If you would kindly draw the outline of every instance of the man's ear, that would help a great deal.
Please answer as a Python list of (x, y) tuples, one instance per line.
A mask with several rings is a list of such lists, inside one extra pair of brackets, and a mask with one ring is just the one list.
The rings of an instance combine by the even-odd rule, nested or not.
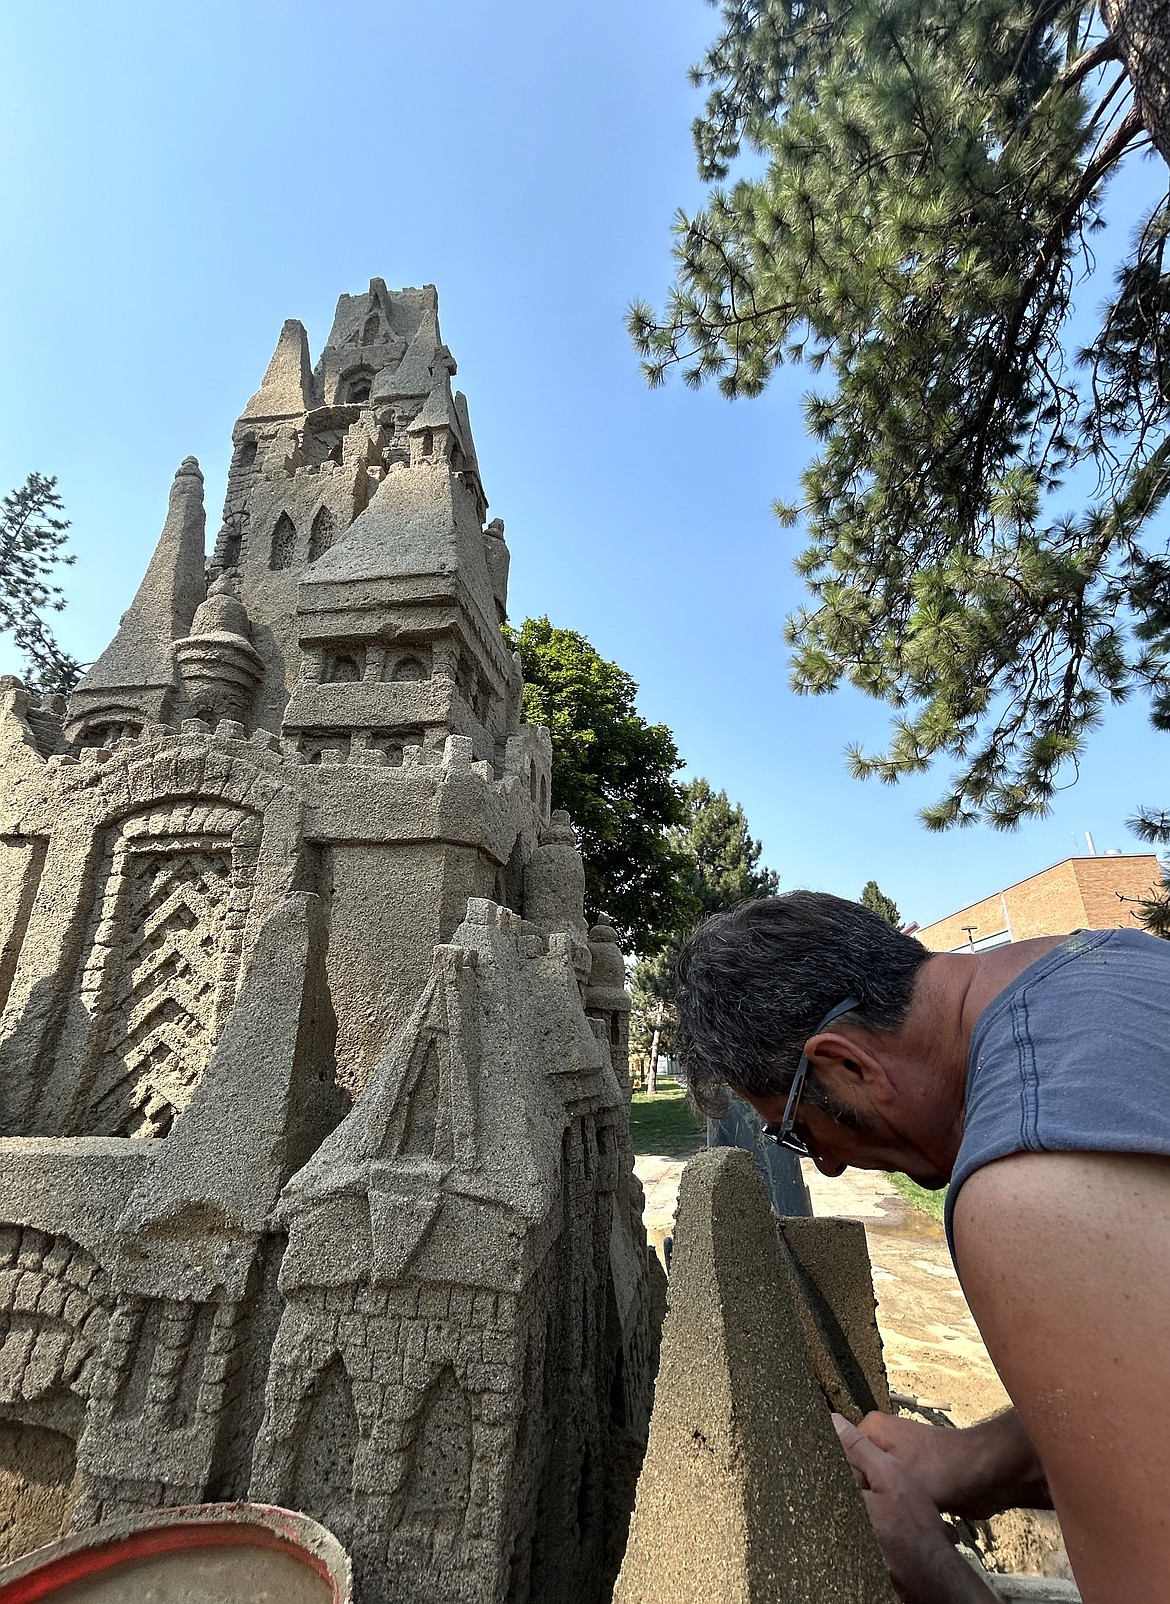
[(891, 1086), (884, 1062), (869, 1045), (853, 1037), (832, 1031), (823, 1031), (808, 1041), (805, 1051), (818, 1080), (827, 1090), (849, 1094), (865, 1089), (872, 1095), (880, 1095)]

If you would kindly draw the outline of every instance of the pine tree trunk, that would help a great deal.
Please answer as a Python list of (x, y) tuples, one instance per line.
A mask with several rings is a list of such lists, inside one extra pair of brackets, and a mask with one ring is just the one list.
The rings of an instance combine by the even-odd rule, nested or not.
[(647, 1082), (647, 1095), (656, 1095), (657, 1089), (657, 1075), (661, 1030), (665, 1014), (665, 1001), (660, 1001), (656, 1011), (654, 1028), (651, 1041)]
[(1102, 11), (1107, 26), (1116, 37), (1119, 54), (1134, 87), (1136, 108), (1157, 149), (1170, 166), (1170, 9), (1165, 0), (1104, 0)]

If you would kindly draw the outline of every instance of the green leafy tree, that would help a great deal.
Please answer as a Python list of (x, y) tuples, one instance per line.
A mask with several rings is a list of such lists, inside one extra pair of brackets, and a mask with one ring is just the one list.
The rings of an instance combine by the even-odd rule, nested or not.
[(732, 907), (742, 902), (775, 894), (779, 883), (776, 872), (759, 864), (762, 844), (751, 837), (743, 807), (730, 803), (726, 791), (715, 792), (704, 778), (697, 778), (683, 786), (686, 820), (672, 831), (672, 845), (691, 862), (687, 918), (676, 926), (660, 951), (639, 961), (632, 974), (631, 1040), (649, 1054), (648, 1091), (655, 1092), (659, 1052), (673, 1047), (675, 967), (684, 938), (699, 918)]
[(0, 499), (0, 633), (9, 633), (28, 664), (28, 682), (45, 691), (68, 693), (81, 675), (81, 665), (61, 648), (43, 614), (64, 608), (64, 595), (52, 577), (58, 565), (71, 565), (75, 557), (62, 553), (69, 521), (59, 516), (63, 505), (56, 491), (56, 479), (33, 472), (21, 487)]
[(630, 1041), (635, 1057), (644, 1060), (647, 1094), (656, 1095), (658, 1088), (658, 1072), (661, 1055), (673, 1055), (676, 1012), (674, 1005), (674, 969), (681, 943), (681, 939), (670, 941), (666, 947), (652, 958), (638, 961), (630, 978), (631, 1010), (629, 1023)]
[(519, 631), (504, 629), (509, 645), (519, 652), (524, 676), (524, 716), (529, 722), (546, 725), (552, 736), (552, 806), (567, 809), (576, 827), (585, 864), (587, 913), (592, 921), (604, 910), (627, 949), (653, 953), (690, 912), (688, 883), (690, 864), (670, 833), (686, 818), (682, 790), (673, 776), (682, 765), (671, 731), (664, 724), (649, 725), (635, 710), (636, 682), (617, 665), (602, 658), (582, 634), (552, 626), (547, 618), (526, 620)]
[[(1170, 160), (1170, 6), (1139, 0), (855, 0), (722, 0), (723, 31), (692, 76), (709, 94), (694, 130), (700, 175), (715, 186), (700, 213), (675, 222), (676, 281), (661, 318), (643, 303), (630, 309), (630, 330), (652, 384), (678, 363), (688, 384), (716, 381), (728, 397), (757, 395), (780, 365), (802, 360), (831, 381), (804, 403), (815, 452), (798, 502), (777, 504), (782, 522), (805, 521), (809, 544), (797, 563), (810, 599), (788, 622), (796, 691), (821, 695), (847, 681), (897, 709), (885, 752), (850, 751), (852, 773), (894, 782), (948, 756), (958, 764), (945, 795), (922, 816), (934, 830), (983, 818), (1003, 828), (1048, 810), (1059, 770), (1074, 762), (1109, 703), (1145, 694), (1155, 727), (1170, 730), (1170, 556), (1161, 512), (1170, 484), (1170, 214), (1163, 161)], [(1153, 145), (1149, 212), (1132, 218), (1132, 243), (1083, 350), (1068, 332), (1076, 287), (1094, 261), (1089, 239), (1103, 226), (1105, 188), (1124, 160)], [(750, 175), (727, 181), (744, 150), (758, 158)]]
[(866, 883), (858, 900), (862, 906), (877, 914), (896, 929), (900, 929), (902, 922), (900, 913), (895, 902), (882, 891), (875, 880), (871, 880)]
[(776, 894), (779, 883), (777, 872), (758, 864), (762, 853), (762, 842), (751, 837), (742, 805), (730, 803), (726, 790), (715, 792), (704, 778), (697, 778), (682, 787), (688, 816), (678, 844), (695, 860), (691, 888), (703, 916), (733, 907), (742, 902)]

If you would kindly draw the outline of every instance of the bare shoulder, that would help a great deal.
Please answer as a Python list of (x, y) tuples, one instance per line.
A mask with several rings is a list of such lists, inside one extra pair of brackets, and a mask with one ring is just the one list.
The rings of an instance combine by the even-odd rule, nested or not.
[(1118, 1154), (1018, 1154), (982, 1168), (968, 1179), (955, 1203), (954, 1228), (957, 1262), (967, 1296), (994, 1361), (1042, 1458), (1084, 1597), (1100, 1604), (1164, 1595), (1165, 1576), (1170, 1575), (1170, 1521), (1163, 1489), (1170, 1484), (1170, 1304), (1170, 1159)]

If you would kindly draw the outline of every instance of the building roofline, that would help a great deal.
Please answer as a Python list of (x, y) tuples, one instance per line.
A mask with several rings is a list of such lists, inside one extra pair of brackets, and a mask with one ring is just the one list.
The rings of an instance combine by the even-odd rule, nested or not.
[(1054, 861), (1041, 868), (959, 906), (948, 913), (929, 920), (919, 921), (918, 930), (922, 931), (955, 917), (962, 912), (996, 896), (1005, 896), (1007, 892), (1054, 869), (1074, 862), (1150, 858), (1159, 863), (1158, 855), (1152, 848), (1145, 852), (1125, 852), (1075, 853)]

